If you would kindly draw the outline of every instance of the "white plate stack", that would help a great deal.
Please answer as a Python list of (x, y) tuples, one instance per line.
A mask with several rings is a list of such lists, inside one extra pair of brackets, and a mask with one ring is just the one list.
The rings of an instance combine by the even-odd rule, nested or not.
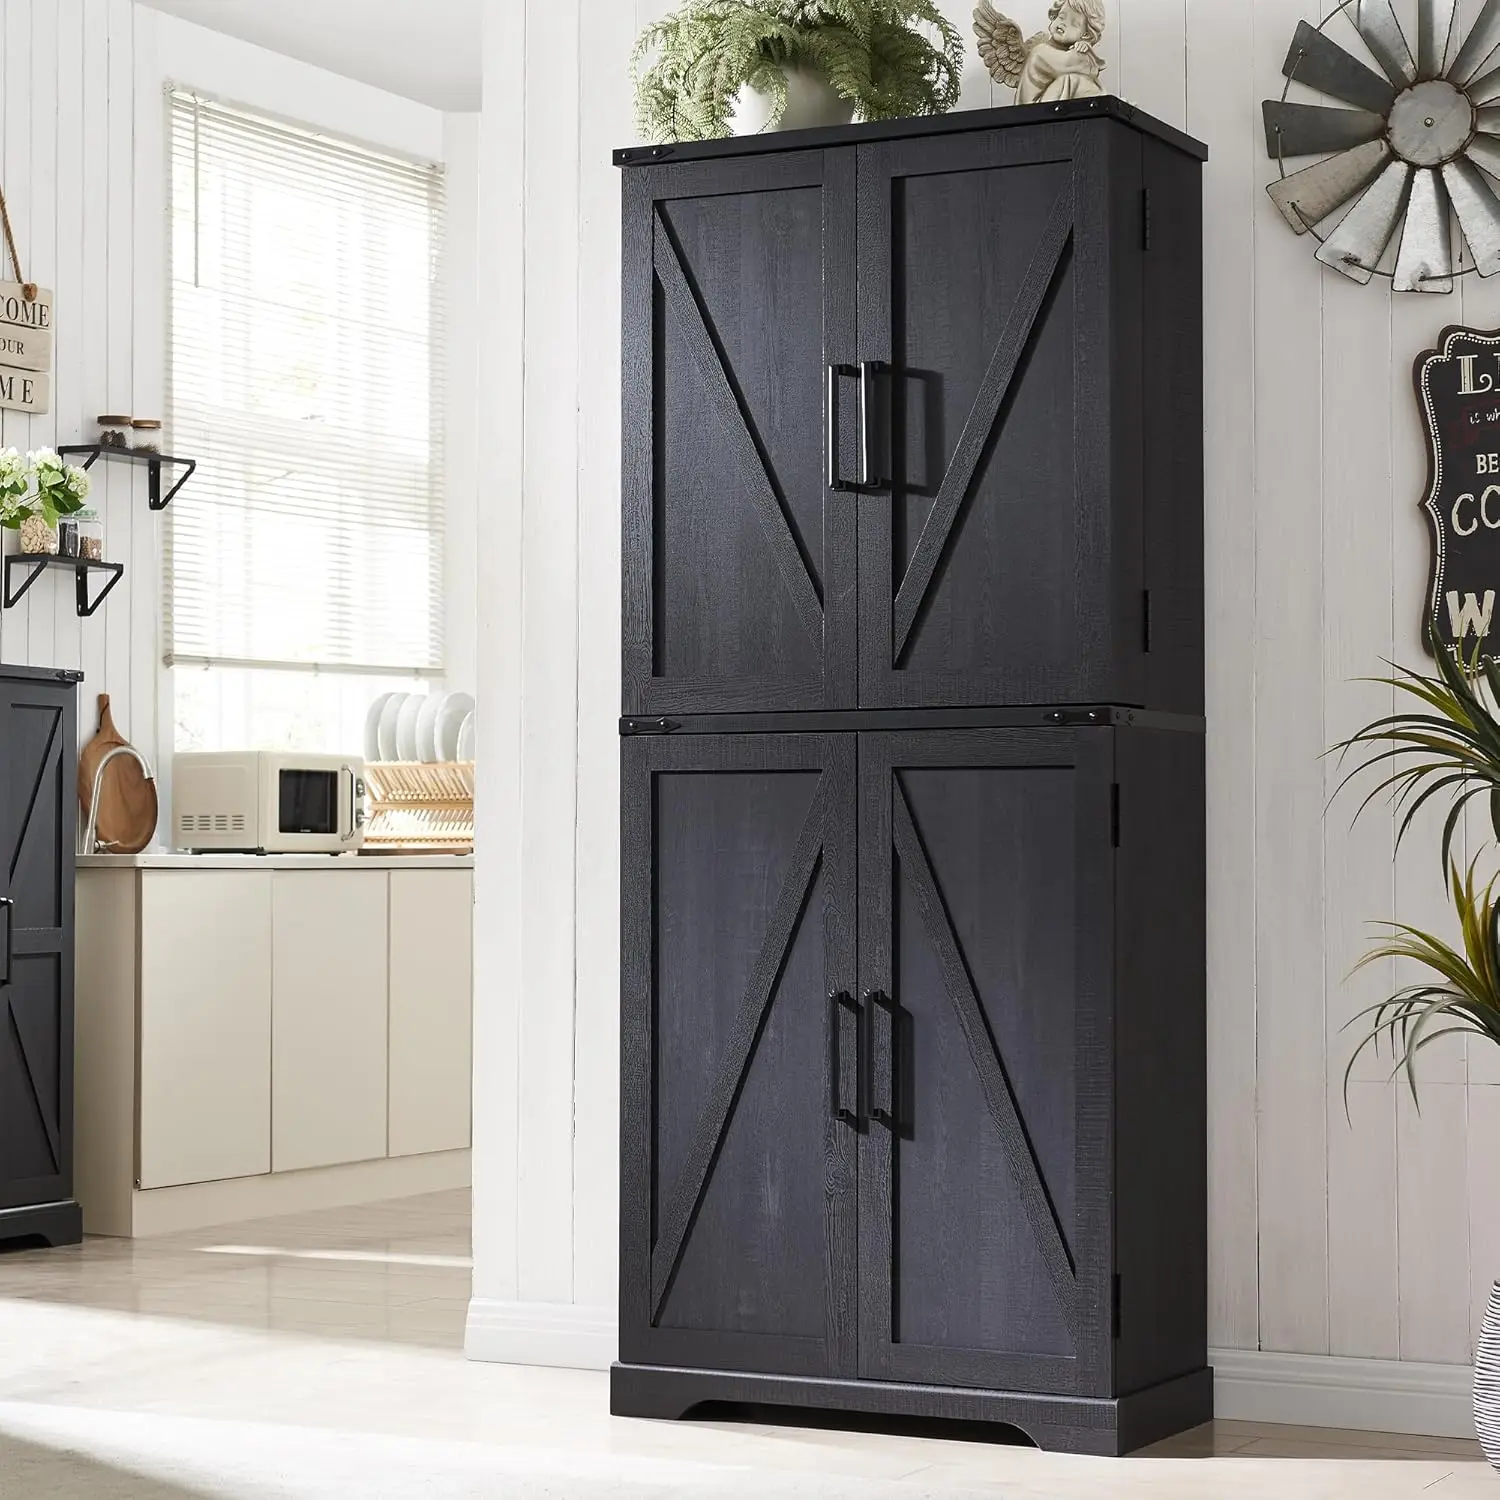
[(365, 756), (367, 763), (473, 763), (475, 730), (475, 704), (472, 696), (462, 692), (419, 694), (394, 692), (383, 694), (373, 702), (366, 717)]

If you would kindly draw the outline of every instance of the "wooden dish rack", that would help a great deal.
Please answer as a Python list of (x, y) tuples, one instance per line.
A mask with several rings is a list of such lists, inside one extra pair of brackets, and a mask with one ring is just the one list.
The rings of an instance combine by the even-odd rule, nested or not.
[(471, 852), (474, 838), (474, 762), (376, 762), (366, 764), (365, 776), (370, 798), (370, 814), (365, 833), (365, 849), (389, 852), (396, 850), (412, 851)]

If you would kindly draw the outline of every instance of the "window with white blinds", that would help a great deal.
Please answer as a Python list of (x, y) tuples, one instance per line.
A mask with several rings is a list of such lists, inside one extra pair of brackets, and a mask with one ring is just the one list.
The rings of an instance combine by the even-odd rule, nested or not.
[(171, 96), (170, 450), (200, 462), (167, 513), (164, 602), (165, 660), (170, 665), (228, 670), (237, 682), (247, 673), (327, 672), (383, 678), (440, 676), (443, 664), (442, 325), (443, 178), (440, 166), (412, 162), (178, 91)]

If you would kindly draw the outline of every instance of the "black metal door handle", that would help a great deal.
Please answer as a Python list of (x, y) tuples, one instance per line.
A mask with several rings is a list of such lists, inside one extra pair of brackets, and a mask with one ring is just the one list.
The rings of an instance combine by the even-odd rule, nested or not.
[(859, 1109), (861, 1030), (859, 1005), (847, 991), (830, 992), (830, 1068), (833, 1118), (859, 1129), (861, 1124)]
[(14, 924), (14, 899), (7, 897), (0, 897), (0, 905), (4, 911), (5, 945), (5, 964), (3, 978), (0, 978), (0, 987), (8, 986), (12, 980)]
[[(871, 990), (864, 994), (869, 1035), (867, 1053), (870, 1074), (868, 1087), (869, 1117), (895, 1132), (898, 1122), (898, 1111), (896, 1059), (898, 1020), (899, 1012), (893, 1001), (881, 991)], [(885, 1046), (880, 1046), (876, 1035), (877, 1017), (883, 1013), (886, 1018)]]

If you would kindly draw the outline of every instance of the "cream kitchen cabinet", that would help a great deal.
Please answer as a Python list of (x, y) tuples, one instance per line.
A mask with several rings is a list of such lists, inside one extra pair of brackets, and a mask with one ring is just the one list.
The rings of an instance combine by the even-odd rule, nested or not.
[(86, 1229), (99, 1234), (143, 1235), (276, 1213), (467, 1185), (470, 1120), (472, 871), (458, 859), (147, 856), (80, 858), (78, 875), (77, 1176)]

